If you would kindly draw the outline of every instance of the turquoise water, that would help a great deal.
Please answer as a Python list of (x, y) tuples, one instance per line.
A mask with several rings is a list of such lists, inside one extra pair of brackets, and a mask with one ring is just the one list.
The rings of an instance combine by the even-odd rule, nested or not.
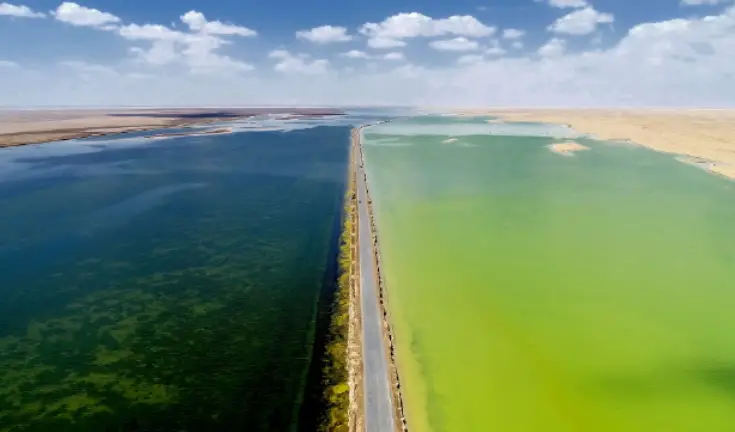
[(140, 140), (142, 134), (0, 149), (0, 395), (0, 431), (49, 431), (294, 430), (314, 413), (304, 412), (309, 368), (320, 347), (314, 347), (318, 303), (334, 253), (331, 249), (339, 220), (346, 175), (350, 128), (355, 118), (306, 123), (280, 131), (153, 140)]
[(396, 335), (398, 364), (409, 427), (413, 431), (729, 431), (735, 429), (735, 346), (731, 342), (735, 327), (735, 183), (639, 146), (577, 138), (573, 140), (590, 148), (570, 156), (553, 153), (547, 146), (562, 139), (560, 128), (536, 124), (488, 124), (482, 118), (452, 119), (427, 117), (418, 122), (398, 121), (364, 130), (366, 166), (377, 219), (391, 317)]

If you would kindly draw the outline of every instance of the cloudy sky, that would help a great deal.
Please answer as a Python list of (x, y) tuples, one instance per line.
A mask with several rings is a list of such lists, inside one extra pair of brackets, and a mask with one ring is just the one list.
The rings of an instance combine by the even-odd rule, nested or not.
[(735, 0), (401, 0), (345, 1), (323, 0), (238, 1), (228, 0), (90, 0), (83, 3), (25, 0), (24, 4), (0, 2), (0, 106), (46, 105), (346, 105), (499, 106), (698, 106), (719, 107), (735, 105)]

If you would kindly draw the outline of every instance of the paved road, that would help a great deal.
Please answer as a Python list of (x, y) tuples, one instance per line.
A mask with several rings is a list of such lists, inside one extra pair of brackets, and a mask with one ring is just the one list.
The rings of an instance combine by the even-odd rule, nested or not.
[(357, 179), (359, 222), (359, 243), (361, 302), (361, 308), (363, 324), (363, 344), (365, 419), (365, 431), (370, 432), (395, 432), (396, 430), (387, 356), (384, 336), (382, 315), (378, 299), (377, 271), (374, 259), (364, 172), (360, 167), (359, 156), (357, 166)]

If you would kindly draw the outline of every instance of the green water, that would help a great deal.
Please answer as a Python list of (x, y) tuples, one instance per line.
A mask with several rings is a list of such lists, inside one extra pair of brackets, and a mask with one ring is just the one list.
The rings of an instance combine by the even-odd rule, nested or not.
[[(461, 128), (450, 129), (456, 141), (449, 143), (424, 119), (420, 122), (397, 122), (365, 130), (366, 165), (376, 212), (390, 310), (396, 334), (398, 363), (409, 426), (412, 431), (631, 431), (735, 431), (735, 183), (641, 147), (580, 139), (590, 149), (570, 157), (552, 153), (546, 146), (555, 140), (542, 135), (540, 125), (501, 126), (513, 136), (461, 135)], [(479, 120), (469, 118), (467, 131), (474, 133)], [(550, 127), (548, 136), (560, 133)]]
[(125, 139), (61, 143), (0, 150), (0, 370), (0, 431), (295, 431), (313, 412), (306, 412), (308, 373), (319, 347), (314, 347), (318, 303), (336, 243), (346, 175), (350, 128), (333, 126), (287, 132), (263, 132), (136, 142)]

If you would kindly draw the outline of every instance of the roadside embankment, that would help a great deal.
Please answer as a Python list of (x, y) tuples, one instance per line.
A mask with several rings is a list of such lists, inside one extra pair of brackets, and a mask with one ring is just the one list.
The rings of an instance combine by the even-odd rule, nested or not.
[(361, 411), (358, 404), (356, 388), (361, 388), (360, 344), (359, 339), (360, 320), (359, 307), (356, 313), (357, 280), (356, 276), (357, 264), (357, 229), (356, 188), (354, 162), (354, 145), (350, 152), (350, 162), (348, 172), (348, 185), (344, 200), (344, 217), (339, 245), (338, 266), (338, 278), (333, 301), (323, 364), (323, 380), (324, 386), (323, 401), (326, 408), (324, 417), (319, 426), (320, 431), (339, 432), (352, 432), (361, 430)]

